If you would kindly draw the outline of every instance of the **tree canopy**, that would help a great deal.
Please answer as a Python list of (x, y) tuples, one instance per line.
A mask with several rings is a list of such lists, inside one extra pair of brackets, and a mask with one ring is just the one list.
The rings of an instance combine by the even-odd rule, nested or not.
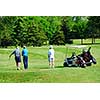
[[(1, 16), (0, 19), (0, 46), (5, 47), (12, 45), (19, 45), (21, 46), (25, 44), (25, 45), (32, 46), (41, 46), (49, 43), (50, 44), (63, 45), (67, 43), (69, 43), (70, 39), (79, 39), (94, 38), (92, 39), (100, 37), (100, 28), (99, 30), (100, 24), (100, 17), (98, 16)], [(81, 42), (82, 44), (82, 41)]]

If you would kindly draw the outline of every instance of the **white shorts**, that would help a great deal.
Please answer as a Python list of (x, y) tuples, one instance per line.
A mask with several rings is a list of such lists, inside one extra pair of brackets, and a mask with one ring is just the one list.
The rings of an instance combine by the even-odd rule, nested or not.
[(48, 58), (48, 60), (49, 62), (54, 61), (54, 58)]

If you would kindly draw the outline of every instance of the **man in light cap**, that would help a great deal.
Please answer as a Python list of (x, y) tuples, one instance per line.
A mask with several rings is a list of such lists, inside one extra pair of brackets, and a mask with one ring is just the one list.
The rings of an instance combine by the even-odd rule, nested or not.
[(20, 70), (21, 56), (20, 51), (18, 46), (16, 46), (16, 49), (10, 54), (9, 59), (14, 53), (15, 57), (15, 60), (17, 68), (17, 70)]
[(23, 58), (24, 69), (28, 69), (28, 49), (27, 51), (26, 46), (23, 46), (22, 54)]
[(48, 53), (48, 57), (49, 65), (50, 69), (52, 66), (54, 69), (54, 50), (52, 45), (50, 45)]

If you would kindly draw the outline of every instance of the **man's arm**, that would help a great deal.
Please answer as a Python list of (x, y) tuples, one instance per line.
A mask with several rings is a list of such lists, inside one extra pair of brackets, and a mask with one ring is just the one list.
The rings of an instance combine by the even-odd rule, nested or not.
[(9, 56), (9, 59), (15, 52), (14, 50)]
[(22, 57), (24, 53), (24, 52), (22, 49)]

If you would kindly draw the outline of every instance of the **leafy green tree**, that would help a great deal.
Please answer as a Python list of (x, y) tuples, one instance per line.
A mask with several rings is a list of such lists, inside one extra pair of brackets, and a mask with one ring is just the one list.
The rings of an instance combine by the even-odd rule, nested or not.
[(13, 28), (12, 28), (14, 24), (14, 21), (15, 17), (5, 16), (1, 16), (0, 19), (0, 45), (4, 47), (6, 47), (10, 45), (13, 45), (13, 41), (11, 37), (12, 32)]
[(92, 44), (95, 43), (95, 38), (99, 38), (100, 36), (100, 16), (89, 16), (88, 19), (88, 27), (89, 37), (93, 38), (92, 39)]
[(62, 24), (61, 29), (63, 32), (65, 39), (65, 43), (69, 43), (70, 39), (69, 35), (70, 33), (70, 25), (69, 27), (70, 17), (68, 16), (62, 16), (61, 19)]
[[(81, 39), (81, 43), (83, 43), (83, 39), (90, 37), (88, 36), (92, 37), (94, 32), (96, 37), (98, 36), (100, 32), (99, 28), (99, 24), (98, 23), (99, 17), (97, 18), (91, 17), (87, 20), (87, 15), (86, 17), (84, 16), (1, 16), (0, 19), (0, 45), (5, 45), (3, 46), (12, 45), (17, 45), (15, 44), (21, 45), (21, 46), (25, 44), (26, 45), (40, 46), (44, 44), (45, 43), (49, 42), (50, 44), (54, 44), (59, 45), (67, 43), (71, 40), (70, 39), (80, 38)], [(92, 23), (94, 20), (94, 25), (92, 25)], [(84, 34), (87, 33), (89, 34)], [(89, 23), (88, 21), (89, 20)], [(88, 22), (88, 25), (87, 23)], [(90, 31), (92, 32), (89, 32)]]
[(16, 43), (17, 44), (21, 45), (21, 46), (25, 44), (28, 45), (39, 46), (43, 45), (44, 41), (46, 41), (46, 39), (47, 39), (45, 34), (43, 33), (42, 28), (40, 24), (40, 17), (32, 16), (19, 16), (21, 17), (17, 17), (14, 27), (14, 31), (13, 38), (15, 39)]
[(85, 33), (86, 35), (85, 31), (87, 27), (87, 21), (88, 23), (87, 17), (81, 16), (73, 16), (73, 27), (72, 28), (73, 32), (77, 33), (77, 35), (76, 39), (77, 37), (81, 39), (81, 44), (83, 44), (83, 39), (87, 38), (86, 37)]
[(50, 43), (51, 44), (60, 45), (64, 45), (65, 43), (65, 39), (64, 35), (62, 31), (58, 31), (60, 32), (55, 33), (53, 37), (51, 38)]
[(27, 29), (28, 39), (29, 43), (27, 44), (35, 46), (40, 46), (44, 44), (45, 41), (46, 43), (47, 39), (47, 38), (43, 30), (41, 23), (41, 17), (37, 17), (36, 16), (32, 17), (29, 17), (29, 21)]
[(18, 45), (22, 45), (25, 39), (24, 38), (25, 31), (24, 18), (23, 16), (17, 16), (14, 24), (12, 37), (15, 43), (16, 44)]
[(51, 43), (49, 44), (53, 44), (60, 45), (65, 44), (65, 38), (62, 30), (60, 29), (62, 28), (61, 25), (62, 25), (61, 18), (60, 16), (54, 16), (53, 18), (52, 16), (51, 24), (50, 28), (51, 28), (52, 35), (49, 42)]

